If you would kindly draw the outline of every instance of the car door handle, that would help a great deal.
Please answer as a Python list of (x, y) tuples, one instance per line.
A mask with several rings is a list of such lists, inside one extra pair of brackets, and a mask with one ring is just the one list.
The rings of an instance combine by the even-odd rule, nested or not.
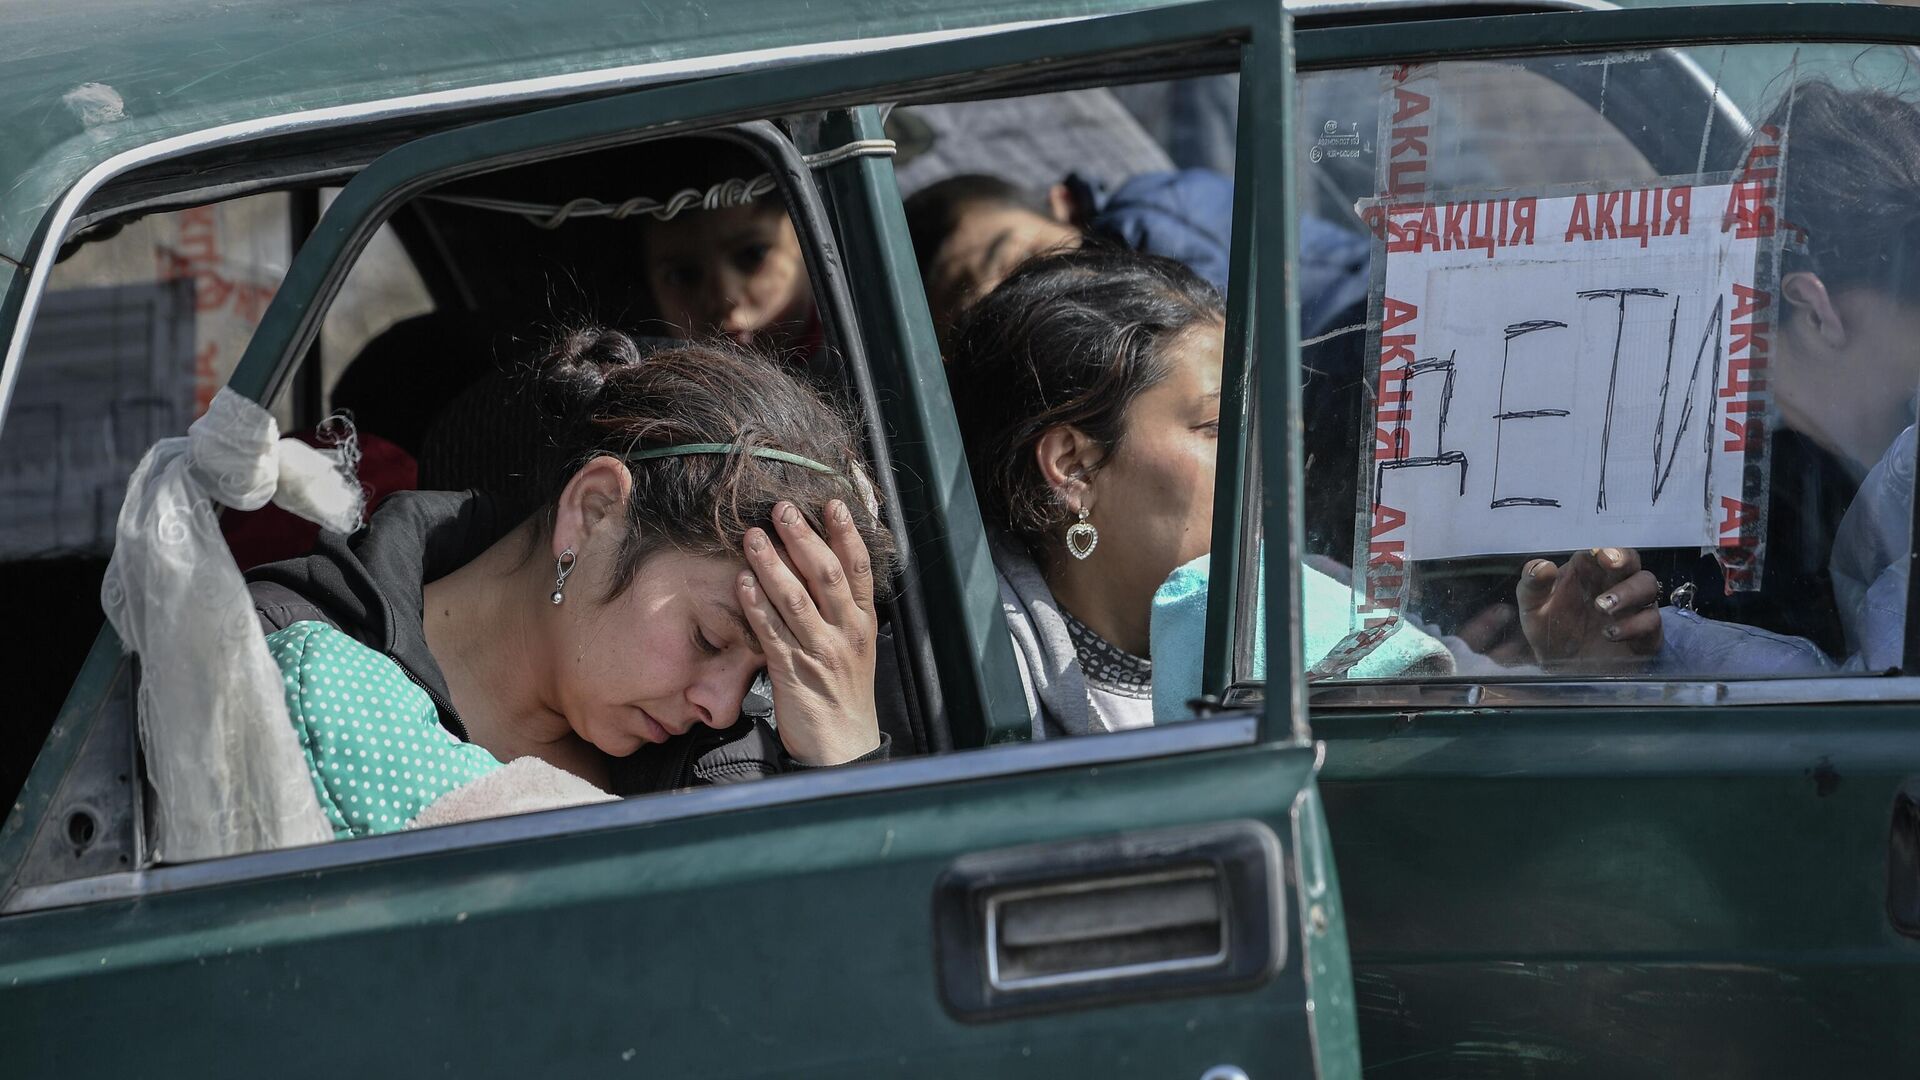
[(1257, 821), (1240, 821), (970, 854), (955, 861), (936, 887), (934, 916), (943, 1001), (961, 1019), (984, 1020), (1045, 1010), (1180, 993), (1208, 992), (1257, 984), (1280, 970), (1284, 956), (1283, 850), (1273, 831)]
[(989, 985), (1001, 991), (1079, 983), (1209, 967), (1224, 963), (1230, 936), (1219, 868), (1208, 863), (1147, 873), (991, 891), (985, 895), (985, 927)]

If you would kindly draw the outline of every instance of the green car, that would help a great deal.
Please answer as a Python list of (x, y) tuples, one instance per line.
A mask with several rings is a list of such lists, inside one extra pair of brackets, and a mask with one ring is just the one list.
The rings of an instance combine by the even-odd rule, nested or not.
[[(22, 688), (0, 747), (0, 1074), (24, 1077), (392, 1074), (758, 1076), (1913, 1076), (1920, 1062), (1920, 766), (1920, 629), (1904, 589), (1913, 513), (1910, 395), (1879, 391), (1891, 427), (1811, 421), (1840, 376), (1799, 400), (1765, 355), (1857, 354), (1863, 315), (1809, 282), (1853, 280), (1796, 218), (1796, 179), (1824, 175), (1814, 153), (1794, 159), (1790, 107), (1838, 87), (1837, 122), (1885, 178), (1906, 158), (1856, 96), (1911, 81), (1920, 11), (1874, 5), (1588, 6), (1074, 2), (566, 3), (137, 5), (115, 0), (6, 15), (0, 86), (0, 585), (17, 631), (8, 681)], [(801, 239), (832, 383), (870, 428), (869, 458), (904, 553), (882, 662), (891, 761), (323, 844), (179, 861), (154, 847), (136, 662), (101, 623), (99, 588), (128, 471), (155, 439), (179, 434), (222, 384), (272, 408), (288, 431), (313, 427), (344, 400), (452, 407), (473, 378), (470, 327), (550, 313), (550, 282), (571, 272), (583, 303), (624, 305), (617, 191), (592, 191), (607, 229), (593, 248), (535, 232), (519, 182), (552, 161), (672, 159), (696, 133), (727, 140), (766, 166)], [(1037, 741), (901, 198), (927, 118), (981, 104), (1201, 78), (1235, 102), (1231, 255), (1218, 487), (1194, 699), (1146, 730)], [(1864, 632), (1849, 584), (1856, 507), (1900, 470), (1890, 575)], [(1584, 574), (1617, 591), (1657, 584), (1627, 618), (1549, 617)], [(393, 413), (383, 429), (428, 467), (426, 421)], [(488, 452), (489, 428), (454, 424), (456, 464)], [(1906, 237), (1897, 214), (1862, 235)]]

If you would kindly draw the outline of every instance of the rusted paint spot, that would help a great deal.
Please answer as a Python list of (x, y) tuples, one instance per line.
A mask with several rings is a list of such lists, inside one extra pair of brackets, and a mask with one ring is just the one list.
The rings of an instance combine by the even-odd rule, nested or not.
[(125, 119), (125, 106), (121, 94), (110, 86), (95, 81), (79, 85), (62, 96), (62, 100), (87, 129), (117, 122)]

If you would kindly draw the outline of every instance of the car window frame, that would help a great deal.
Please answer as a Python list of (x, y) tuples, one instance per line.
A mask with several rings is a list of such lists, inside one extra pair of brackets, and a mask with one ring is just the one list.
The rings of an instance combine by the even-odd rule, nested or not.
[[(0, 323), (6, 338), (0, 353), (0, 431), (4, 431), (11, 397), (61, 245), (97, 220), (135, 211), (167, 212), (273, 190), (343, 179), (390, 149), (391, 128), (403, 122), (430, 133), (495, 115), (557, 105), (599, 94), (636, 91), (674, 80), (741, 74), (919, 44), (944, 43), (1068, 20), (1019, 21), (867, 39), (853, 38), (623, 65), (572, 73), (498, 79), (467, 86), (253, 118), (133, 146), (98, 163), (79, 178), (46, 211), (32, 247), (20, 261), (0, 260)], [(39, 835), (55, 826), (52, 813), (77, 759), (84, 753), (99, 711), (108, 706), (128, 661), (112, 627), (103, 625), (34, 759), (15, 803), (0, 821), (0, 910), (22, 874)], [(183, 169), (172, 182), (148, 182), (149, 173), (248, 148), (281, 165), (276, 171), (246, 167), (239, 176)], [(285, 143), (335, 135), (313, 151), (276, 158)]]
[[(1285, 71), (1288, 18), (1278, 7), (1249, 0), (1208, 0), (1198, 4), (1030, 27), (1010, 40), (975, 34), (823, 66), (837, 82), (794, 89), (791, 71), (749, 72), (646, 90), (658, 112), (676, 119), (638, 124), (622, 114), (631, 94), (561, 106), (574, 116), (606, 113), (625, 122), (618, 136), (540, 143), (523, 157), (532, 160), (795, 113), (862, 104), (899, 91), (899, 98), (1031, 93), (1087, 77), (1088, 68), (1123, 74), (1106, 81), (1147, 81), (1209, 67), (1193, 53), (1202, 44), (1229, 51), (1246, 75), (1270, 64)], [(760, 782), (585, 806), (311, 847), (252, 853), (189, 864), (160, 866), (0, 892), (0, 916), (170, 890), (273, 878), (325, 867), (361, 864), (434, 850), (566, 836), (755, 807), (1250, 746), (1265, 739), (1266, 717), (1241, 713), (1171, 727), (972, 751), (771, 778)], [(382, 188), (370, 202), (379, 212), (351, 218), (348, 227), (324, 217), (281, 283), (281, 292), (307, 298), (302, 318), (262, 324), (228, 385), (258, 400), (270, 400), (286, 381), (363, 245), (407, 198), (454, 177), (477, 155), (469, 154), (416, 184)], [(27, 783), (45, 779), (48, 798), (57, 792), (80, 738), (63, 742), (56, 763), (43, 751)], [(29, 832), (18, 826), (0, 840), (0, 873), (11, 888)], [(76, 685), (62, 716), (105, 704), (110, 692), (105, 686)], [(521, 114), (427, 136), (449, 151), (491, 124), (525, 120)], [(123, 658), (109, 627), (89, 658), (89, 668)], [(515, 164), (514, 155), (494, 149), (472, 173)], [(351, 182), (333, 207), (356, 196)], [(1135, 62), (1146, 56), (1163, 66), (1143, 69)], [(63, 202), (60, 211), (70, 220), (77, 205)]]
[[(1875, 5), (1765, 4), (1552, 12), (1476, 17), (1405, 18), (1370, 26), (1301, 27), (1294, 35), (1297, 73), (1427, 62), (1494, 60), (1643, 48), (1681, 51), (1700, 46), (1790, 44), (1794, 43), (1920, 47), (1920, 10)], [(1901, 673), (1810, 676), (1763, 680), (1703, 677), (1530, 678), (1505, 680), (1480, 676), (1463, 676), (1319, 682), (1307, 689), (1312, 710), (1375, 711), (1383, 710), (1650, 707), (1683, 708), (1913, 699), (1920, 696), (1920, 581), (1909, 581), (1905, 662)], [(1229, 708), (1255, 707), (1272, 699), (1266, 683), (1235, 679), (1227, 668), (1237, 631), (1227, 626), (1217, 646), (1209, 626), (1209, 658), (1227, 677), (1219, 699)], [(1299, 519), (1289, 539), (1298, 544), (1305, 535)], [(1243, 542), (1235, 541), (1233, 564), (1242, 562)], [(1272, 544), (1268, 544), (1267, 573), (1276, 570)], [(1920, 530), (1920, 498), (1916, 498), (1915, 527)], [(1264, 461), (1242, 466), (1256, 472), (1269, 463)], [(1268, 612), (1270, 657), (1273, 614)]]

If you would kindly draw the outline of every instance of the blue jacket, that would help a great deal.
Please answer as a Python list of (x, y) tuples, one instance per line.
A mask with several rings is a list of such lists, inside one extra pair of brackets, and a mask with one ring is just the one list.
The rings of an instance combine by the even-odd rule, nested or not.
[[(1070, 177), (1068, 183), (1093, 206), (1089, 229), (1139, 251), (1180, 260), (1226, 295), (1234, 186), (1229, 178), (1203, 168), (1137, 174), (1109, 193), (1080, 177)], [(1301, 334), (1310, 337), (1331, 328), (1328, 323), (1345, 310), (1366, 300), (1369, 286), (1369, 244), (1364, 236), (1308, 214), (1298, 222), (1300, 322)]]
[(1662, 608), (1663, 645), (1652, 666), (1657, 673), (1676, 675), (1813, 675), (1837, 670), (1879, 672), (1898, 666), (1902, 658), (1913, 500), (1916, 429), (1909, 425), (1869, 472), (1837, 528), (1829, 568), (1849, 655), (1836, 661), (1810, 641), (1737, 624), (1718, 622), (1672, 608)]

